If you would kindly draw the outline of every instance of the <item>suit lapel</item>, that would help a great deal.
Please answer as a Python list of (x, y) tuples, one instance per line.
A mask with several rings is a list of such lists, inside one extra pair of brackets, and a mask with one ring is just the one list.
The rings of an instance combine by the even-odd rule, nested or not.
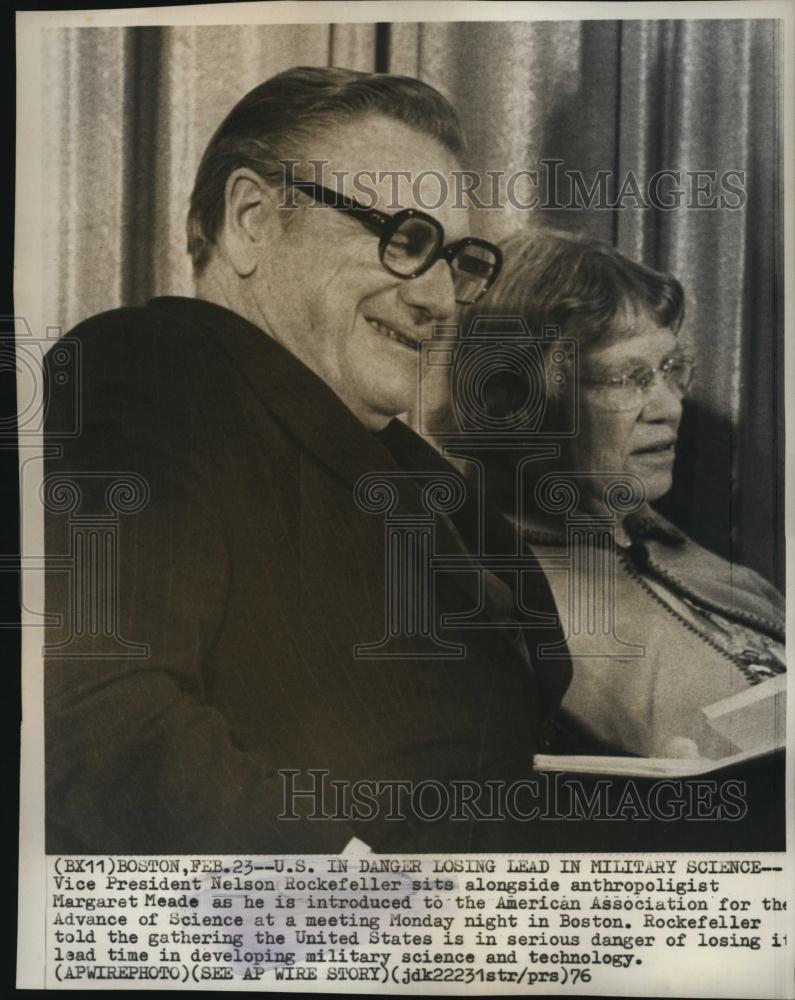
[[(267, 410), (331, 473), (351, 488), (366, 474), (391, 474), (402, 511), (423, 513), (420, 485), (414, 477), (430, 473), (458, 474), (442, 456), (400, 421), (394, 419), (381, 434), (370, 433), (339, 398), (316, 374), (260, 329), (224, 307), (198, 299), (165, 297), (152, 299), (151, 306), (192, 320), (212, 331), (219, 346), (235, 365)], [(437, 550), (462, 555), (462, 571), (447, 574), (474, 607), (481, 599), (480, 565), (444, 517), (436, 518)], [(476, 501), (468, 498), (461, 521), (467, 543), (474, 544), (466, 528), (477, 522)], [(511, 641), (502, 634), (503, 647), (518, 655)], [(486, 608), (486, 612), (499, 615), (500, 608)], [(547, 607), (554, 608), (551, 595)]]
[[(404, 472), (455, 473), (454, 469), (427, 444), (423, 465), (403, 466), (378, 434), (370, 433), (331, 389), (291, 353), (254, 325), (226, 308), (199, 299), (162, 297), (151, 300), (152, 307), (189, 317), (213, 332), (219, 346), (235, 365), (268, 411), (334, 476), (352, 488), (363, 475), (383, 473), (391, 476), (399, 495), (400, 510), (423, 512), (420, 488), (416, 480)], [(466, 552), (443, 518), (437, 518), (437, 535), (444, 550)], [(419, 440), (409, 429), (405, 433)], [(473, 588), (463, 586), (469, 594)]]
[(308, 450), (336, 476), (352, 486), (365, 472), (395, 470), (397, 466), (389, 453), (322, 380), (286, 349), (257, 327), (224, 307), (197, 299), (165, 297), (152, 300), (152, 307), (175, 312), (183, 318), (187, 315), (215, 333), (218, 345), (236, 366), (266, 409)]
[[(537, 610), (549, 613), (552, 620), (549, 626), (524, 630), (524, 639), (530, 648), (532, 665), (538, 681), (543, 713), (549, 715), (556, 711), (571, 679), (571, 665), (569, 660), (543, 659), (533, 650), (548, 644), (559, 644), (564, 638), (557, 613), (556, 605), (546, 575), (542, 573), (533, 552), (523, 545), (523, 556), (538, 567), (538, 571), (530, 574), (534, 596), (533, 604)], [(472, 554), (483, 542), (483, 534), (489, 538), (489, 550), (511, 555), (517, 551), (517, 529), (497, 510), (488, 503), (481, 513), (477, 498), (468, 493), (465, 502), (454, 516), (468, 548), (462, 548), (473, 571), (483, 567)], [(403, 467), (427, 470), (451, 468), (448, 462), (423, 439), (398, 420), (393, 420), (380, 435)], [(512, 587), (493, 573), (491, 592), (496, 601), (486, 608), (487, 615), (503, 623), (513, 610), (515, 598)], [(513, 653), (517, 653), (516, 646), (500, 628), (499, 633)], [(457, 573), (458, 582), (467, 577), (474, 583), (478, 578), (476, 573)]]

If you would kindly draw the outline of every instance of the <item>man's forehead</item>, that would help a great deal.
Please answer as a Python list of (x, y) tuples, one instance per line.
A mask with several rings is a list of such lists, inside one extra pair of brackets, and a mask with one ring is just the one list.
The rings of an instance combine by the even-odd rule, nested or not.
[(420, 209), (433, 215), (451, 229), (461, 227), (468, 231), (468, 211), (466, 200), (460, 197), (456, 175), (460, 175), (461, 168), (456, 156), (434, 137), (402, 122), (382, 116), (363, 116), (345, 123), (331, 126), (302, 143), (302, 160), (295, 172), (337, 190), (369, 206), (389, 213), (404, 208)]
[(346, 121), (327, 125), (301, 142), (307, 159), (314, 157), (327, 160), (336, 168), (347, 170), (361, 169), (394, 171), (407, 169), (418, 172), (424, 169), (450, 170), (458, 166), (457, 158), (437, 139), (420, 128), (383, 115), (361, 115)]

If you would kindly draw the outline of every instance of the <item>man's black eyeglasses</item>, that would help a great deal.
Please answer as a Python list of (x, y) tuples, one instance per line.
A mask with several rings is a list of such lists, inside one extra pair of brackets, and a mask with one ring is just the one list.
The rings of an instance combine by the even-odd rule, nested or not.
[(444, 228), (435, 218), (421, 211), (408, 208), (389, 215), (363, 205), (339, 192), (310, 181), (290, 178), (289, 184), (312, 197), (322, 204), (348, 213), (379, 236), (379, 260), (388, 272), (405, 279), (416, 278), (427, 271), (439, 260), (446, 260), (452, 272), (456, 303), (471, 304), (479, 300), (496, 280), (502, 265), (502, 253), (498, 247), (484, 240), (469, 237), (444, 245)]

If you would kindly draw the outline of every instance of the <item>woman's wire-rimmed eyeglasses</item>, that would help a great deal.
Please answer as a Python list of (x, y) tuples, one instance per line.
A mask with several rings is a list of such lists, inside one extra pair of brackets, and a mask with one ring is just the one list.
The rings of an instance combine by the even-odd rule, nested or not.
[(406, 279), (418, 278), (440, 260), (446, 261), (451, 269), (456, 303), (471, 304), (479, 300), (493, 284), (499, 274), (502, 264), (502, 250), (490, 242), (474, 237), (467, 237), (444, 245), (444, 228), (435, 218), (419, 210), (407, 208), (390, 215), (363, 205), (342, 193), (307, 180), (287, 178), (292, 187), (310, 196), (325, 206), (350, 214), (379, 237), (378, 253), (382, 266), (393, 275)]
[(631, 410), (641, 406), (649, 396), (659, 374), (671, 391), (681, 399), (685, 396), (691, 384), (695, 366), (693, 357), (682, 354), (675, 354), (666, 358), (656, 367), (644, 365), (614, 375), (597, 378), (580, 377), (580, 384), (587, 386), (592, 386), (601, 390), (601, 399), (610, 408), (618, 410)]

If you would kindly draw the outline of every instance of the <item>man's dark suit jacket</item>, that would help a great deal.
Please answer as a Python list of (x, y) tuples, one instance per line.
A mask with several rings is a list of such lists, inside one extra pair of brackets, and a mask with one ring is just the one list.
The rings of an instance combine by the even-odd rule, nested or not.
[[(222, 307), (192, 299), (162, 298), (143, 308), (120, 309), (85, 321), (68, 336), (79, 345), (81, 422), (78, 436), (68, 436), (74, 399), (50, 365), (46, 441), (59, 453), (46, 461), (44, 492), (47, 514), (47, 608), (61, 623), (50, 627), (46, 655), (47, 848), (51, 852), (158, 853), (338, 852), (355, 835), (377, 850), (530, 850), (543, 846), (533, 823), (387, 820), (383, 808), (373, 820), (284, 818), (285, 769), (296, 770), (295, 787), (310, 786), (309, 769), (327, 769), (329, 780), (512, 780), (529, 777), (531, 759), (569, 681), (567, 661), (545, 668), (528, 662), (510, 629), (439, 629), (444, 640), (467, 644), (464, 659), (425, 659), (421, 640), (405, 640), (401, 659), (355, 658), (354, 645), (380, 640), (385, 626), (385, 518), (359, 509), (353, 487), (364, 473), (453, 470), (432, 448), (397, 421), (379, 435), (368, 432), (323, 382), (262, 331)], [(477, 603), (477, 573), (436, 574), (438, 612), (471, 610)], [(458, 540), (443, 522), (437, 525), (438, 548), (455, 554), (477, 518), (469, 500), (458, 516)], [(142, 505), (109, 496), (108, 484), (131, 473), (149, 493)], [(555, 613), (544, 575), (529, 573), (528, 598), (540, 612)], [(417, 482), (399, 479), (400, 509), (421, 511)], [(533, 659), (535, 644), (561, 638), (557, 628), (523, 631)], [(309, 799), (294, 803), (300, 814), (314, 811)], [(82, 584), (91, 563), (95, 583)]]

